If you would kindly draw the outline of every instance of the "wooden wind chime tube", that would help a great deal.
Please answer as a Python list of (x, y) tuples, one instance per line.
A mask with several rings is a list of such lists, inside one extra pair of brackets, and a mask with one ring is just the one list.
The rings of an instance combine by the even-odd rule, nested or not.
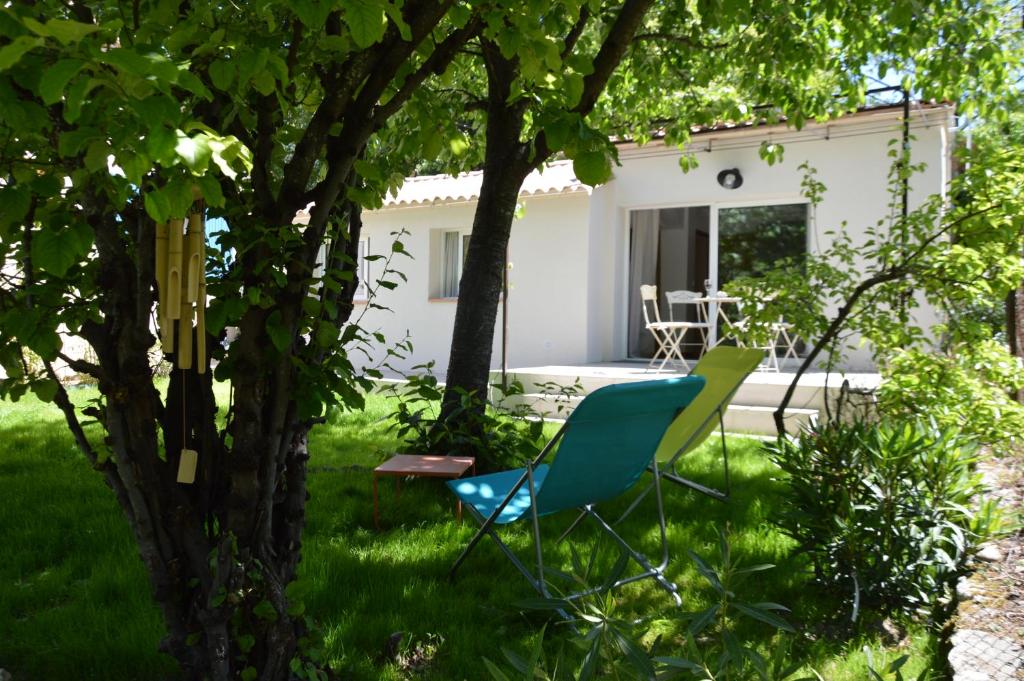
[[(157, 319), (163, 352), (175, 355), (177, 368), (182, 371), (194, 370), (199, 374), (205, 374), (207, 365), (205, 318), (206, 291), (205, 272), (205, 226), (203, 202), (199, 200), (195, 211), (185, 219), (176, 219), (156, 225), (155, 266), (158, 298)], [(188, 429), (184, 420), (187, 413), (185, 401), (185, 383), (182, 384), (183, 446), (180, 454), (177, 480), (180, 484), (194, 483), (199, 453), (187, 447)]]

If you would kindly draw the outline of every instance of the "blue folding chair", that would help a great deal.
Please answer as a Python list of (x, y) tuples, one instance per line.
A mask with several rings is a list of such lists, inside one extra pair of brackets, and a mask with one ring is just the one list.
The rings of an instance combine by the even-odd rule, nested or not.
[[(485, 535), (490, 536), (502, 551), (542, 596), (550, 598), (544, 575), (539, 518), (566, 509), (579, 509), (583, 516), (592, 518), (642, 569), (642, 573), (617, 580), (611, 588), (651, 577), (681, 605), (677, 587), (663, 576), (668, 560), (666, 527), (658, 475), (655, 479), (663, 558), (658, 566), (633, 548), (593, 509), (596, 504), (619, 497), (637, 482), (650, 465), (658, 469), (654, 455), (670, 423), (704, 389), (705, 378), (697, 376), (607, 386), (590, 394), (581, 402), (541, 453), (524, 468), (455, 480), (447, 483), (481, 526), (451, 568), (449, 576), (452, 580), (463, 561)], [(497, 535), (495, 528), (528, 516), (532, 519), (537, 569), (535, 576)], [(559, 442), (557, 453), (550, 465), (541, 463)], [(591, 593), (597, 589), (568, 595), (569, 600)]]

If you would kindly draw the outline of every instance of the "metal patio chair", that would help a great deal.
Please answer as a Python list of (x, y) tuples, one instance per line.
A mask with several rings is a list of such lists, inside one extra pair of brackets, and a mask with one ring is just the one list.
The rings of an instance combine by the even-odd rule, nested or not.
[[(565, 534), (589, 517), (607, 534), (641, 567), (641, 573), (618, 579), (610, 588), (651, 577), (681, 605), (677, 587), (663, 575), (669, 559), (666, 527), (657, 475), (654, 487), (657, 501), (662, 551), (661, 561), (658, 565), (631, 547), (594, 509), (595, 505), (617, 498), (633, 486), (650, 466), (658, 467), (653, 457), (668, 427), (704, 388), (705, 378), (693, 376), (606, 386), (586, 396), (539, 455), (524, 468), (451, 481), (447, 483), (481, 527), (454, 563), (449, 574), (450, 579), (484, 536), (490, 536), (504, 554), (542, 596), (551, 598), (546, 582), (540, 535), (540, 518), (566, 509), (578, 509), (581, 515)], [(537, 574), (533, 574), (499, 537), (495, 528), (528, 517), (532, 521)], [(550, 465), (541, 463), (558, 443), (557, 452)], [(571, 600), (593, 592), (597, 589), (568, 595)]]
[(708, 336), (711, 324), (707, 321), (707, 312), (703, 307), (703, 303), (699, 302), (704, 295), (696, 291), (682, 290), (675, 291), (666, 291), (664, 295), (668, 306), (669, 318), (669, 323), (676, 323), (674, 310), (677, 305), (693, 306), (696, 313), (697, 321), (679, 320), (689, 325), (681, 334), (680, 341), (680, 350), (684, 349), (686, 345), (685, 340), (686, 332), (692, 329), (698, 331), (700, 338), (698, 357), (703, 355), (708, 349)]
[(690, 370), (690, 365), (683, 355), (682, 346), (687, 332), (691, 329), (708, 326), (699, 322), (675, 321), (663, 321), (660, 316), (658, 301), (657, 285), (641, 285), (640, 290), (643, 316), (646, 329), (651, 332), (658, 346), (649, 364), (649, 370), (661, 356), (662, 360), (657, 370), (661, 371), (668, 362), (678, 362), (686, 371)]

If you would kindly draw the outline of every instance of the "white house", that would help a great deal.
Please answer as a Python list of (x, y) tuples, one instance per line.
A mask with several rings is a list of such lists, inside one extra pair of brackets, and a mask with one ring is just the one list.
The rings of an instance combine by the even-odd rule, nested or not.
[[(830, 246), (826, 231), (845, 224), (855, 244), (866, 227), (889, 215), (889, 150), (902, 133), (902, 107), (873, 108), (824, 124), (809, 124), (800, 132), (783, 126), (736, 126), (695, 132), (690, 147), (700, 165), (686, 174), (679, 167), (680, 150), (657, 143), (619, 146), (620, 162), (610, 182), (593, 190), (575, 179), (570, 162), (556, 162), (529, 177), (521, 190), (522, 215), (514, 222), (509, 249), (508, 366), (514, 368), (560, 365), (574, 367), (649, 357), (653, 347), (639, 315), (639, 284), (658, 284), (659, 290), (723, 288), (730, 279), (770, 260), (802, 250), (815, 253)], [(463, 254), (470, 232), (482, 174), (475, 172), (457, 176), (412, 177), (381, 209), (365, 213), (361, 253), (389, 253), (395, 232), (408, 232), (401, 239), (413, 258), (396, 261), (409, 280), (393, 290), (378, 289), (376, 301), (391, 311), (368, 310), (362, 321), (365, 328), (382, 331), (391, 341), (410, 335), (415, 350), (395, 367), (401, 371), (431, 360), (443, 378), (448, 359)], [(914, 104), (910, 120), (912, 162), (927, 164), (910, 182), (910, 209), (930, 195), (944, 192), (950, 175), (954, 112), (949, 105)], [(812, 220), (807, 199), (801, 193), (802, 163), (808, 162), (828, 189)], [(784, 161), (771, 166), (759, 158), (758, 149), (764, 140), (784, 145)], [(845, 371), (871, 371), (870, 351), (864, 348), (850, 355)], [(725, 169), (738, 169), (743, 181), (737, 188), (725, 188), (717, 178)], [(493, 368), (501, 367), (501, 314), (494, 334)], [(361, 264), (367, 280), (375, 280), (381, 261)]]

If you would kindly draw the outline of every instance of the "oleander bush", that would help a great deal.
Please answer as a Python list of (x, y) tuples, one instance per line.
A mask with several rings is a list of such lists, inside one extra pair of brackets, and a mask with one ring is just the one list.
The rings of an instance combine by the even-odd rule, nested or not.
[(786, 475), (788, 491), (776, 520), (783, 531), (795, 539), (811, 559), (816, 581), (842, 595), (854, 618), (865, 606), (884, 611), (901, 610), (916, 614), (933, 614), (936, 607), (947, 604), (959, 574), (978, 546), (1000, 530), (1000, 515), (993, 501), (983, 498), (984, 488), (975, 467), (978, 447), (958, 430), (930, 419), (880, 424), (831, 424), (818, 426), (794, 438), (781, 439), (768, 447), (771, 457)]

